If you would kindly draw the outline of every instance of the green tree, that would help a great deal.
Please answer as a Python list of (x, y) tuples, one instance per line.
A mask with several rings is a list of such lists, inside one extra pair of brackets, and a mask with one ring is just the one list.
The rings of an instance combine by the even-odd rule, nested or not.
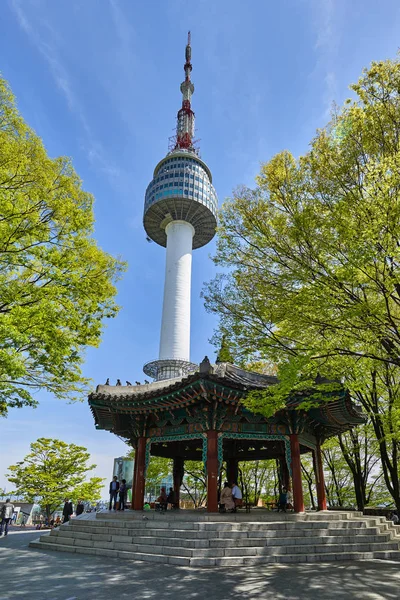
[(207, 488), (206, 477), (204, 469), (204, 464), (200, 461), (185, 461), (184, 467), (185, 471), (182, 486), (185, 494), (189, 499), (193, 501), (195, 509), (201, 507), (205, 502), (207, 495)]
[[(172, 459), (151, 455), (146, 474), (146, 493), (152, 500), (159, 496), (162, 481), (168, 478), (172, 473), (173, 467), (173, 463)], [(132, 449), (127, 453), (126, 458), (135, 461), (135, 450)]]
[(364, 426), (356, 427), (338, 436), (337, 441), (344, 459), (352, 475), (356, 503), (358, 510), (363, 511), (365, 506), (374, 501), (381, 489), (383, 475), (378, 443), (373, 429), (369, 423)]
[(330, 124), (316, 133), (308, 153), (296, 160), (289, 152), (282, 152), (262, 167), (255, 190), (238, 188), (232, 201), (225, 203), (221, 211), (216, 263), (229, 269), (228, 274), (219, 275), (204, 291), (207, 308), (221, 315), (221, 331), (228, 332), (236, 360), (244, 364), (265, 360), (278, 366), (279, 383), (267, 391), (249, 394), (249, 407), (268, 416), (282, 407), (291, 391), (316, 390), (311, 400), (323, 398), (321, 391), (335, 391), (335, 384), (314, 385), (318, 371), (332, 380), (342, 380), (368, 413), (377, 439), (387, 488), (400, 511), (399, 467), (400, 399), (398, 387), (400, 360), (400, 145), (400, 61), (396, 59), (372, 64), (352, 87), (355, 97), (334, 113)]
[(280, 153), (262, 167), (256, 190), (238, 189), (232, 202), (225, 203), (221, 212), (216, 262), (233, 270), (223, 281), (219, 277), (205, 292), (208, 307), (219, 312), (223, 319), (223, 330), (240, 343), (241, 351), (252, 356), (267, 349), (269, 355), (276, 349), (281, 360), (281, 350), (318, 358), (334, 356), (368, 357), (400, 366), (400, 293), (398, 227), (400, 219), (399, 173), (400, 91), (400, 64), (397, 60), (373, 64), (352, 88), (359, 96), (334, 115), (328, 128), (319, 131), (312, 142), (310, 152), (296, 161), (289, 152)]
[(217, 357), (216, 361), (217, 363), (224, 362), (233, 363), (233, 359), (229, 346), (226, 335), (223, 335), (221, 340), (221, 344)]
[[(172, 459), (165, 458), (163, 457), (151, 456), (146, 475), (146, 489), (150, 496), (154, 499), (158, 497), (160, 493), (160, 488), (162, 481), (169, 477), (172, 473), (173, 465)], [(168, 490), (166, 490), (168, 495)]]
[(344, 458), (340, 447), (335, 438), (330, 438), (324, 445), (322, 449), (322, 453), (324, 465), (324, 471), (325, 487), (327, 498), (328, 506), (345, 507), (353, 506), (355, 503), (355, 498), (354, 487), (352, 479), (352, 474)]
[(54, 439), (40, 438), (29, 446), (31, 451), (21, 462), (9, 467), (8, 479), (14, 486), (14, 492), (28, 502), (37, 502), (45, 512), (48, 517), (63, 504), (64, 498), (68, 497), (74, 502), (81, 498), (92, 503), (100, 499), (104, 480), (98, 477), (92, 477), (86, 481), (87, 473), (97, 466), (89, 463), (90, 455), (86, 448)]
[(0, 415), (5, 415), (9, 407), (33, 406), (37, 404), (32, 392), (43, 388), (59, 398), (82, 396), (87, 383), (81, 373), (82, 352), (86, 346), (97, 346), (100, 340), (104, 317), (114, 317), (118, 309), (114, 301), (116, 291), (115, 284), (125, 265), (99, 248), (92, 236), (94, 227), (93, 196), (82, 189), (81, 182), (67, 157), (49, 158), (41, 140), (24, 121), (18, 112), (14, 98), (5, 80), (0, 78), (0, 361)]
[(304, 502), (306, 507), (310, 506), (315, 511), (317, 507), (316, 497), (315, 480), (314, 466), (312, 456), (309, 454), (305, 454), (301, 456), (301, 466), (303, 478), (303, 488)]
[[(239, 476), (240, 482), (243, 488), (243, 495), (252, 506), (257, 506), (259, 500), (262, 495), (270, 495), (276, 498), (278, 493), (278, 476), (275, 460), (254, 460), (249, 461), (241, 461), (239, 464)], [(271, 490), (271, 482), (273, 490)]]
[[(383, 478), (385, 482), (387, 490), (395, 503), (398, 510), (400, 510), (400, 464), (398, 459), (400, 452), (400, 386), (399, 371), (397, 367), (386, 363), (382, 365), (369, 360), (366, 366), (358, 364), (349, 374), (347, 380), (356, 398), (368, 414), (375, 437), (374, 447), (378, 447)], [(367, 497), (365, 502), (369, 503), (371, 499)]]

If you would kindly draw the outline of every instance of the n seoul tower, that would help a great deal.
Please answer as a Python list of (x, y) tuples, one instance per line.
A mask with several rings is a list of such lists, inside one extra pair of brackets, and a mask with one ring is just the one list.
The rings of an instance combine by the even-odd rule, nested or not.
[(209, 168), (200, 158), (194, 146), (195, 116), (191, 106), (191, 98), (194, 92), (194, 86), (191, 80), (191, 41), (189, 32), (185, 55), (186, 60), (184, 66), (185, 78), (180, 87), (182, 95), (182, 105), (177, 114), (176, 134), (172, 149), (155, 167), (153, 178), (146, 190), (144, 210), (144, 227), (149, 238), (166, 249), (166, 263), (159, 359), (145, 364), (143, 371), (155, 380), (161, 380), (182, 376), (194, 370), (196, 365), (190, 362), (190, 311), (192, 250), (206, 245), (215, 236), (217, 204), (217, 197), (212, 182), (212, 176)]

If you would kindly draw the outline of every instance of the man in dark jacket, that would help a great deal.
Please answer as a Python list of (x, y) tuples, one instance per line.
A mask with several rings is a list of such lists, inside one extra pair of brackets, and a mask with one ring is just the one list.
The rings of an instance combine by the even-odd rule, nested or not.
[(76, 516), (77, 516), (81, 515), (84, 511), (84, 503), (82, 499), (79, 499), (76, 508)]
[(116, 510), (116, 506), (118, 493), (119, 489), (119, 483), (117, 479), (117, 476), (114, 476), (112, 481), (110, 482), (109, 489), (110, 499), (109, 506), (109, 510), (111, 510), (112, 506), (113, 501), (114, 503), (114, 507), (113, 505), (114, 510)]
[(3, 536), (3, 525), (5, 531), (4, 535), (6, 536), (8, 535), (8, 528), (10, 523), (11, 523), (14, 511), (14, 505), (11, 503), (9, 497), (1, 508), (0, 513), (0, 536)]
[(69, 521), (70, 517), (73, 513), (73, 507), (72, 502), (68, 501), (70, 500), (66, 498), (63, 510), (63, 523), (65, 523)]

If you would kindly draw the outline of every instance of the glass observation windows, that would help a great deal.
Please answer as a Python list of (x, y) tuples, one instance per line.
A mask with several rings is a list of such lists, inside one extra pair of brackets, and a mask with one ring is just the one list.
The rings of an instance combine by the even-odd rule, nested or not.
[(174, 157), (172, 156), (162, 163), (154, 179), (150, 182), (146, 191), (145, 202), (145, 213), (151, 205), (161, 200), (177, 197), (183, 197), (197, 202), (204, 205), (214, 213), (217, 208), (217, 198), (209, 177), (207, 170), (194, 158), (184, 156)]

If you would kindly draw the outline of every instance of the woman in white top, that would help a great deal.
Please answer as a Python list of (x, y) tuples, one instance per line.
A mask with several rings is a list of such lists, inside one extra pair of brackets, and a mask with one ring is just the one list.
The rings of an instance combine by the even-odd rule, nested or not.
[(242, 505), (242, 493), (240, 489), (237, 484), (238, 483), (233, 483), (232, 490), (232, 495), (235, 506), (235, 510), (237, 506), (241, 507)]

